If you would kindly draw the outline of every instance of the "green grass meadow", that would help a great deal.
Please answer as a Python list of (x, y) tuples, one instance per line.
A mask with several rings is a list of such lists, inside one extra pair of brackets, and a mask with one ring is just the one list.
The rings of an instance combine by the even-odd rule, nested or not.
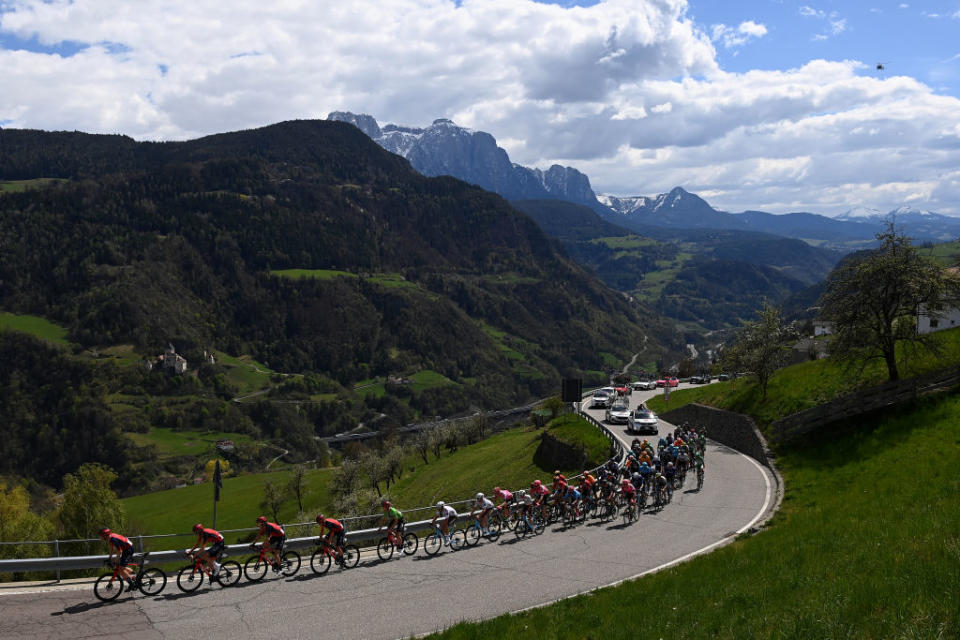
[[(431, 505), (440, 499), (451, 501), (469, 499), (479, 490), (490, 494), (496, 484), (511, 489), (527, 487), (536, 477), (547, 482), (554, 469), (538, 467), (533, 458), (544, 429), (518, 427), (494, 435), (476, 444), (462, 447), (452, 454), (444, 450), (439, 459), (429, 452), (427, 465), (416, 453), (406, 457), (404, 475), (387, 490), (383, 483), (380, 488), (402, 509)], [(213, 492), (212, 483), (200, 484), (122, 499), (131, 531), (155, 534), (187, 532), (194, 523), (211, 521)], [(218, 510), (218, 527), (225, 529), (250, 527), (262, 510), (259, 506), (265, 479), (285, 484), (290, 476), (288, 471), (250, 474), (225, 479)], [(605, 437), (584, 420), (565, 415), (547, 427), (560, 439), (589, 449), (592, 454), (605, 461), (609, 445)], [(308, 489), (303, 508), (307, 514), (331, 510), (332, 501), (328, 488), (334, 469), (308, 470)], [(167, 448), (170, 453), (195, 446), (206, 446), (206, 440), (223, 434), (210, 434), (198, 440), (196, 434), (154, 429), (149, 435), (139, 438)], [(297, 520), (298, 505), (293, 497), (288, 497), (280, 511), (280, 522), (292, 522)], [(182, 542), (176, 537), (165, 547), (163, 539), (155, 543), (155, 548), (176, 548)], [(562, 469), (566, 475), (578, 473), (581, 469)], [(185, 437), (192, 437), (194, 444), (187, 447)]]
[(531, 637), (557, 639), (682, 638), (866, 638), (960, 638), (960, 458), (960, 392), (926, 397), (883, 417), (858, 420), (782, 453), (777, 462), (785, 478), (786, 494), (780, 511), (765, 530), (678, 566), (641, 579), (517, 615), (508, 615), (477, 624), (460, 624), (439, 635), (451, 639)]
[(66, 338), (67, 330), (63, 327), (38, 316), (13, 314), (6, 312), (0, 312), (0, 330), (7, 329), (29, 334), (48, 341), (63, 345), (70, 344)]

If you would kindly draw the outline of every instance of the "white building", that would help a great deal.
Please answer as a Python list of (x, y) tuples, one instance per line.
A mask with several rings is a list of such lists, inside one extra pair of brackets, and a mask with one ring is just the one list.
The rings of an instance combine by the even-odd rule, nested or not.
[(960, 326), (960, 308), (954, 305), (957, 303), (944, 302), (935, 304), (934, 307), (935, 314), (930, 314), (928, 305), (920, 305), (917, 320), (917, 332), (922, 335), (941, 330), (948, 329)]

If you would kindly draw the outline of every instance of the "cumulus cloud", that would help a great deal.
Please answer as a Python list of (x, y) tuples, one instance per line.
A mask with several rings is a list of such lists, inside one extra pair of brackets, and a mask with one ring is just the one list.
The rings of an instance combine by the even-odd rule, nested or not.
[(733, 48), (741, 46), (747, 43), (751, 38), (760, 38), (767, 34), (767, 29), (764, 24), (759, 24), (753, 21), (744, 21), (736, 28), (721, 24), (712, 25), (712, 41), (722, 43), (725, 48)]
[[(517, 162), (541, 168), (557, 162), (586, 171), (597, 190), (622, 195), (654, 194), (678, 185), (710, 195), (712, 203), (728, 209), (843, 211), (857, 204), (894, 205), (908, 198), (928, 200), (926, 208), (960, 213), (960, 102), (907, 77), (865, 78), (866, 67), (855, 62), (814, 61), (791, 70), (726, 73), (717, 64), (715, 47), (766, 36), (766, 26), (751, 20), (707, 33), (688, 17), (686, 0), (605, 0), (588, 7), (564, 7), (525, 0), (362, 0), (351, 2), (277, 0), (265, 12), (263, 3), (241, 0), (225, 5), (207, 0), (161, 0), (152, 4), (121, 0), (0, 0), (0, 32), (50, 48), (69, 42), (72, 55), (0, 48), (4, 86), (0, 94), (0, 122), (7, 126), (125, 133), (139, 139), (181, 139), (297, 118), (318, 118), (335, 109), (370, 113), (383, 123), (423, 125), (440, 116), (493, 134)], [(840, 17), (806, 6), (828, 35)]]

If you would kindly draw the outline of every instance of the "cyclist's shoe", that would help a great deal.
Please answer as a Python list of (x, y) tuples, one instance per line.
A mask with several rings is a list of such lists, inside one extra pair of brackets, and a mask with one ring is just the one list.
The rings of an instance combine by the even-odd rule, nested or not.
[(450, 546), (450, 537), (445, 537), (444, 540), (444, 546)]
[(281, 566), (279, 563), (276, 563), (272, 564), (272, 569), (274, 573), (279, 573), (281, 570)]

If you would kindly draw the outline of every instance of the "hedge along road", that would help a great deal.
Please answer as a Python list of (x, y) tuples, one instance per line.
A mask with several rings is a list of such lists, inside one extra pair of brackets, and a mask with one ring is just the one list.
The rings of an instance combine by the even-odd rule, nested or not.
[[(0, 596), (0, 638), (167, 637), (241, 638), (272, 633), (274, 637), (303, 638), (324, 635), (340, 638), (380, 638), (389, 640), (439, 630), (464, 620), (478, 620), (537, 606), (637, 576), (713, 548), (755, 523), (772, 504), (769, 476), (761, 466), (730, 448), (708, 444), (706, 481), (700, 493), (686, 487), (675, 494), (673, 502), (659, 513), (645, 512), (638, 521), (624, 528), (620, 519), (606, 525), (593, 521), (567, 529), (554, 524), (542, 536), (518, 540), (508, 531), (495, 543), (483, 541), (476, 547), (454, 552), (445, 549), (430, 559), (420, 549), (415, 556), (383, 562), (366, 552), (358, 568), (342, 571), (334, 567), (325, 576), (314, 576), (305, 562), (298, 575), (288, 578), (269, 577), (259, 584), (243, 580), (233, 588), (204, 587), (194, 594), (180, 594), (172, 578), (163, 594), (153, 597), (123, 595), (116, 603), (102, 604), (94, 599), (91, 588)], [(633, 404), (649, 394), (634, 393)], [(661, 434), (673, 427), (661, 422)], [(493, 487), (477, 487), (489, 494)]]

